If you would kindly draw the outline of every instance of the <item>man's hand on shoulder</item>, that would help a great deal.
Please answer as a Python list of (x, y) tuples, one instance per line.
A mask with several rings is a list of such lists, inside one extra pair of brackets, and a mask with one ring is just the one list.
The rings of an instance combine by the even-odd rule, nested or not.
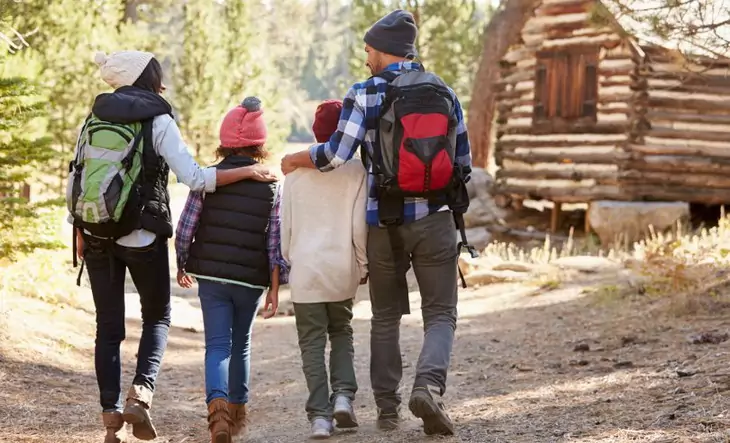
[(290, 154), (284, 156), (281, 161), (281, 169), (284, 174), (287, 175), (299, 168), (307, 168), (314, 169), (315, 166), (311, 159), (309, 150), (303, 150), (298, 152)]
[(294, 154), (287, 154), (282, 158), (281, 163), (281, 170), (286, 176), (297, 169), (297, 167), (294, 162), (293, 155)]

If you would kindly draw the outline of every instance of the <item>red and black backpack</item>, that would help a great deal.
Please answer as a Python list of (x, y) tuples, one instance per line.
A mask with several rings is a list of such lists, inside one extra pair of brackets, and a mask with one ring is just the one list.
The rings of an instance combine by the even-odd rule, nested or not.
[[(448, 206), (453, 212), (457, 228), (461, 234), (459, 249), (466, 248), (474, 257), (477, 252), (467, 243), (463, 217), (470, 203), (465, 185), (467, 178), (455, 161), (457, 121), (454, 113), (455, 103), (447, 84), (436, 74), (422, 70), (409, 70), (401, 73), (386, 71), (377, 75), (389, 82), (379, 119), (373, 124), (377, 131), (377, 141), (370, 159), (377, 192), (380, 223), (390, 228), (402, 224), (405, 197), (416, 197), (428, 199), (430, 203)], [(398, 240), (393, 233), (390, 238), (395, 250)]]

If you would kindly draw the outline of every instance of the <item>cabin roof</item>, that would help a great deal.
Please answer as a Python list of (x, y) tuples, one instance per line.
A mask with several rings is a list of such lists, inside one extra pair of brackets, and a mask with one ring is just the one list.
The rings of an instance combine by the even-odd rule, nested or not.
[[(694, 36), (683, 35), (680, 31), (668, 31), (666, 36), (658, 36), (652, 29), (651, 22), (656, 15), (657, 10), (662, 10), (667, 0), (622, 0), (620, 5), (635, 12), (630, 15), (622, 12), (626, 10), (615, 1), (597, 2), (611, 14), (619, 26), (642, 46), (659, 47), (680, 52), (686, 55), (696, 55), (716, 58), (720, 57), (725, 58), (730, 54), (719, 54), (711, 48), (718, 39), (730, 42), (730, 25), (722, 26), (712, 31), (700, 31)], [(703, 7), (707, 23), (718, 23), (730, 21), (730, 0), (717, 0), (706, 2)], [(697, 17), (697, 2), (690, 2), (671, 10), (667, 11), (667, 22), (679, 22), (686, 21), (686, 17)], [(694, 25), (701, 29), (702, 21), (694, 18), (688, 25)]]

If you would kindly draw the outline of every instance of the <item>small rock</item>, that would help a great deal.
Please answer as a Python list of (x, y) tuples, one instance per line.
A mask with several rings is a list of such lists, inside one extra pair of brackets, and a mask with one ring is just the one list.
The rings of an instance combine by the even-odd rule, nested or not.
[(572, 366), (585, 366), (589, 365), (589, 361), (585, 360), (571, 360), (569, 364)]
[(481, 168), (473, 168), (470, 175), (470, 179), (466, 186), (470, 201), (469, 209), (464, 216), (465, 226), (468, 228), (479, 226), (485, 226), (505, 217), (506, 212), (496, 204), (490, 192), (494, 182), (493, 177), (485, 170)]
[(633, 336), (625, 336), (621, 338), (621, 346), (624, 347), (634, 344), (637, 342), (637, 337)]
[(696, 375), (697, 371), (689, 369), (677, 369), (676, 372), (677, 374), (680, 378), (689, 377)]
[(679, 202), (631, 202), (609, 201), (593, 201), (590, 206), (587, 215), (591, 228), (597, 233), (603, 246), (607, 246), (617, 241), (632, 243), (639, 240), (650, 231), (648, 227), (652, 226), (655, 232), (661, 232), (673, 226), (678, 221), (690, 216), (689, 203)]
[(521, 281), (527, 279), (528, 276), (524, 273), (510, 271), (478, 270), (477, 270), (464, 277), (469, 286), (486, 285), (505, 282)]
[(620, 264), (604, 257), (588, 256), (574, 256), (570, 257), (563, 257), (552, 261), (551, 264), (562, 268), (575, 270), (580, 272), (589, 273), (596, 273), (602, 271), (619, 269)]
[(573, 350), (575, 352), (586, 352), (590, 351), (590, 346), (586, 343), (581, 343), (577, 345), (576, 345)]
[(728, 333), (707, 332), (702, 333), (691, 336), (689, 340), (693, 344), (718, 344), (727, 341), (729, 337)]
[(620, 361), (616, 363), (612, 366), (616, 369), (626, 369), (633, 368), (634, 366), (633, 362), (629, 361)]
[(198, 328), (191, 326), (183, 329), (185, 330), (183, 331), (193, 333), (197, 333), (201, 332)]
[(525, 272), (532, 272), (534, 269), (534, 267), (530, 265), (525, 263), (515, 262), (503, 262), (491, 268), (496, 271), (502, 271)]

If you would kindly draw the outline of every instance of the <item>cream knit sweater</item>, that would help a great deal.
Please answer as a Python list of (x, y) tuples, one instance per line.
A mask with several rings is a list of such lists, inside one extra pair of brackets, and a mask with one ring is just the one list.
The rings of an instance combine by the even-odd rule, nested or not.
[(367, 275), (366, 237), (367, 229), (365, 218), (367, 189), (365, 171), (359, 159), (355, 158), (339, 168), (325, 173), (311, 169), (299, 169), (288, 175), (284, 181), (282, 206), (281, 243), (283, 257), (290, 265), (289, 283), (291, 290), (291, 298), (294, 303), (313, 303), (345, 301), (354, 297), (361, 278)]

